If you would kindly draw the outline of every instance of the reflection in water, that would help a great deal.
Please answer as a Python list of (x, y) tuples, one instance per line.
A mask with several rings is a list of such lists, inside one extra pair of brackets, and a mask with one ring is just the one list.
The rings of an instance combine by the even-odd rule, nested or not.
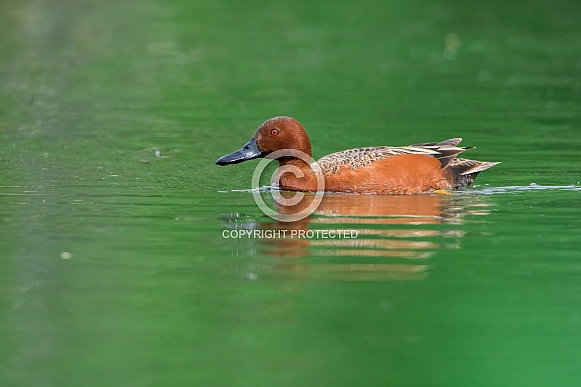
[[(279, 260), (251, 269), (252, 273), (247, 275), (250, 279), (283, 275), (294, 277), (337, 280), (419, 280), (426, 277), (429, 266), (425, 260), (444, 249), (459, 248), (464, 233), (462, 226), (468, 216), (487, 215), (490, 204), (482, 196), (440, 195), (357, 195), (331, 194), (324, 197), (316, 212), (307, 218), (295, 222), (265, 221), (259, 223), (237, 214), (229, 216), (230, 230), (242, 231), (243, 235), (232, 246), (236, 255), (262, 255), (280, 258), (292, 258), (309, 257), (299, 261)], [(310, 204), (315, 195), (307, 195), (299, 204), (289, 207), (277, 206), (278, 212), (287, 214), (299, 212)]]

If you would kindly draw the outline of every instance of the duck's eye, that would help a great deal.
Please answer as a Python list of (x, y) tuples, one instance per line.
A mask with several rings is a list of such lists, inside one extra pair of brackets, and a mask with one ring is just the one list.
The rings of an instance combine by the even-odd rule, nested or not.
[(280, 131), (278, 130), (280, 129), (272, 128), (270, 132), (272, 136), (274, 136), (278, 135)]

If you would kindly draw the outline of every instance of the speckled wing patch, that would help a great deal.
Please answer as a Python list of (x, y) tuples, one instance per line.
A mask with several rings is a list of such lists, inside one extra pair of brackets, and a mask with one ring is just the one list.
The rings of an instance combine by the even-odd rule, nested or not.
[(410, 154), (435, 156), (442, 164), (442, 169), (450, 164), (456, 155), (469, 148), (457, 147), (457, 145), (462, 139), (456, 138), (437, 143), (429, 143), (400, 147), (381, 146), (350, 149), (325, 156), (318, 160), (318, 164), (322, 168), (324, 175), (330, 175), (338, 172), (341, 166), (347, 166), (354, 170), (380, 160), (399, 155)]

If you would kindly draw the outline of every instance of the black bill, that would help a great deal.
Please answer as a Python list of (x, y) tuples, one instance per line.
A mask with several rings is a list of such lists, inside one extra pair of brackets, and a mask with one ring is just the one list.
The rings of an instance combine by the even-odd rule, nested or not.
[(232, 153), (223, 156), (219, 158), (216, 162), (217, 165), (221, 165), (236, 164), (245, 161), (257, 158), (262, 156), (262, 152), (258, 148), (256, 142), (256, 138), (252, 138), (251, 140), (240, 149)]

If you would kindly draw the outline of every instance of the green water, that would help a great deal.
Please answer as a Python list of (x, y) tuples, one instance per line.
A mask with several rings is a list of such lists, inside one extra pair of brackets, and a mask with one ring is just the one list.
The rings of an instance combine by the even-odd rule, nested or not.
[[(23, 1), (0, 2), (0, 386), (581, 386), (581, 168), (581, 4), (575, 1), (494, 1), (476, 4), (457, 1), (342, 1), (331, 3), (304, 1)], [(465, 145), (477, 145), (466, 157), (503, 163), (479, 175), (474, 188), (448, 196), (374, 197), (327, 196), (316, 213), (297, 224), (280, 224), (263, 215), (248, 190), (256, 161), (221, 168), (213, 164), (218, 157), (241, 147), (265, 118), (285, 114), (299, 119), (308, 131), (316, 158), (338, 150), (368, 145), (404, 145), (463, 136)], [(224, 238), (232, 230), (281, 231), (356, 231), (357, 239)]]

